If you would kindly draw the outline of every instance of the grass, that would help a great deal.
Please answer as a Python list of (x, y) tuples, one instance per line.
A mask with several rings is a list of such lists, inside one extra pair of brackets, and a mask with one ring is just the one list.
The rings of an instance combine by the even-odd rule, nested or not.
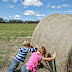
[(26, 36), (32, 36), (32, 34), (37, 24), (0, 24), (0, 69), (4, 68), (2, 67), (7, 67), (8, 68), (14, 57), (18, 52), (17, 51), (22, 45), (23, 41), (24, 41)]
[(15, 40), (18, 36), (19, 37), (32, 36), (32, 34), (37, 24), (0, 24), (0, 39), (3, 40), (9, 39), (10, 41), (11, 38), (15, 38)]
[[(8, 69), (13, 60), (13, 59), (16, 55), (18, 53), (18, 49), (21, 47), (24, 40), (29, 40), (30, 42), (31, 38), (32, 37), (25, 37), (28, 36), (32, 36), (32, 34), (37, 24), (0, 24), (0, 72), (8, 72)], [(24, 63), (20, 63), (20, 64), (18, 68), (19, 70), (26, 62), (27, 64), (27, 60), (28, 61), (31, 54), (32, 53), (28, 53)], [(37, 72), (42, 72), (40, 71), (45, 72), (49, 72), (43, 69), (41, 70), (42, 69), (38, 70)]]
[(6, 64), (8, 60), (9, 51), (8, 46), (6, 50), (6, 44), (5, 46), (6, 42), (5, 44), (1, 39), (0, 44), (0, 68), (4, 67)]

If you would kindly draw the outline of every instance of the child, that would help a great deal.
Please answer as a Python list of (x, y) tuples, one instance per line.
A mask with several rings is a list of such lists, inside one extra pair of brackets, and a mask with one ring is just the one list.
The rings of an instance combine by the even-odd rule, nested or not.
[(44, 46), (40, 46), (37, 51), (38, 52), (33, 52), (31, 56), (29, 61), (23, 66), (21, 68), (21, 72), (36, 72), (37, 67), (41, 60), (50, 61), (56, 58), (56, 53), (53, 54), (53, 57), (50, 58), (46, 58), (42, 56), (46, 54), (46, 50)]
[[(24, 62), (26, 57), (27, 53), (30, 52), (34, 51), (36, 48), (34, 48), (28, 49), (30, 48), (30, 44), (29, 41), (25, 41), (24, 40), (23, 45), (18, 51), (19, 53), (14, 57), (13, 61), (8, 70), (8, 72), (13, 72), (18, 66), (20, 62)], [(32, 47), (32, 46), (31, 45), (31, 47)]]

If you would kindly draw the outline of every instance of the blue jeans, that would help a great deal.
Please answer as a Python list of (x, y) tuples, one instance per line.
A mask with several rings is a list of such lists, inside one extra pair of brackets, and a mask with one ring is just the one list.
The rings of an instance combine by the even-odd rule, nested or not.
[(8, 72), (12, 72), (18, 67), (20, 62), (15, 59), (13, 59), (13, 61), (8, 70)]
[(25, 65), (24, 64), (21, 68), (21, 72), (32, 72), (28, 69), (25, 68), (28, 66)]

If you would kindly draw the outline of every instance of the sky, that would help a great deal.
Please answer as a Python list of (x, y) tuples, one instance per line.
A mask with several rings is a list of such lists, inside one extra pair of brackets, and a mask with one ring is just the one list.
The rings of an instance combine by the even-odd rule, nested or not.
[(30, 21), (28, 20), (32, 21), (41, 20), (45, 17), (52, 14), (56, 13), (65, 14), (72, 14), (72, 0), (0, 0), (0, 18), (3, 18), (8, 20), (17, 19), (15, 20), (19, 19), (17, 20)]

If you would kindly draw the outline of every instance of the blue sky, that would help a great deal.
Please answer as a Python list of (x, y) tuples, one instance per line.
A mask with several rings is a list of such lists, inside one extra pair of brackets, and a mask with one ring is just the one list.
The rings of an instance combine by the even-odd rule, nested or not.
[(72, 14), (72, 0), (0, 0), (0, 17), (8, 20), (11, 19), (20, 19), (25, 21), (25, 20), (29, 21), (27, 20), (40, 20), (47, 16), (51, 14), (57, 13), (68, 14)]

